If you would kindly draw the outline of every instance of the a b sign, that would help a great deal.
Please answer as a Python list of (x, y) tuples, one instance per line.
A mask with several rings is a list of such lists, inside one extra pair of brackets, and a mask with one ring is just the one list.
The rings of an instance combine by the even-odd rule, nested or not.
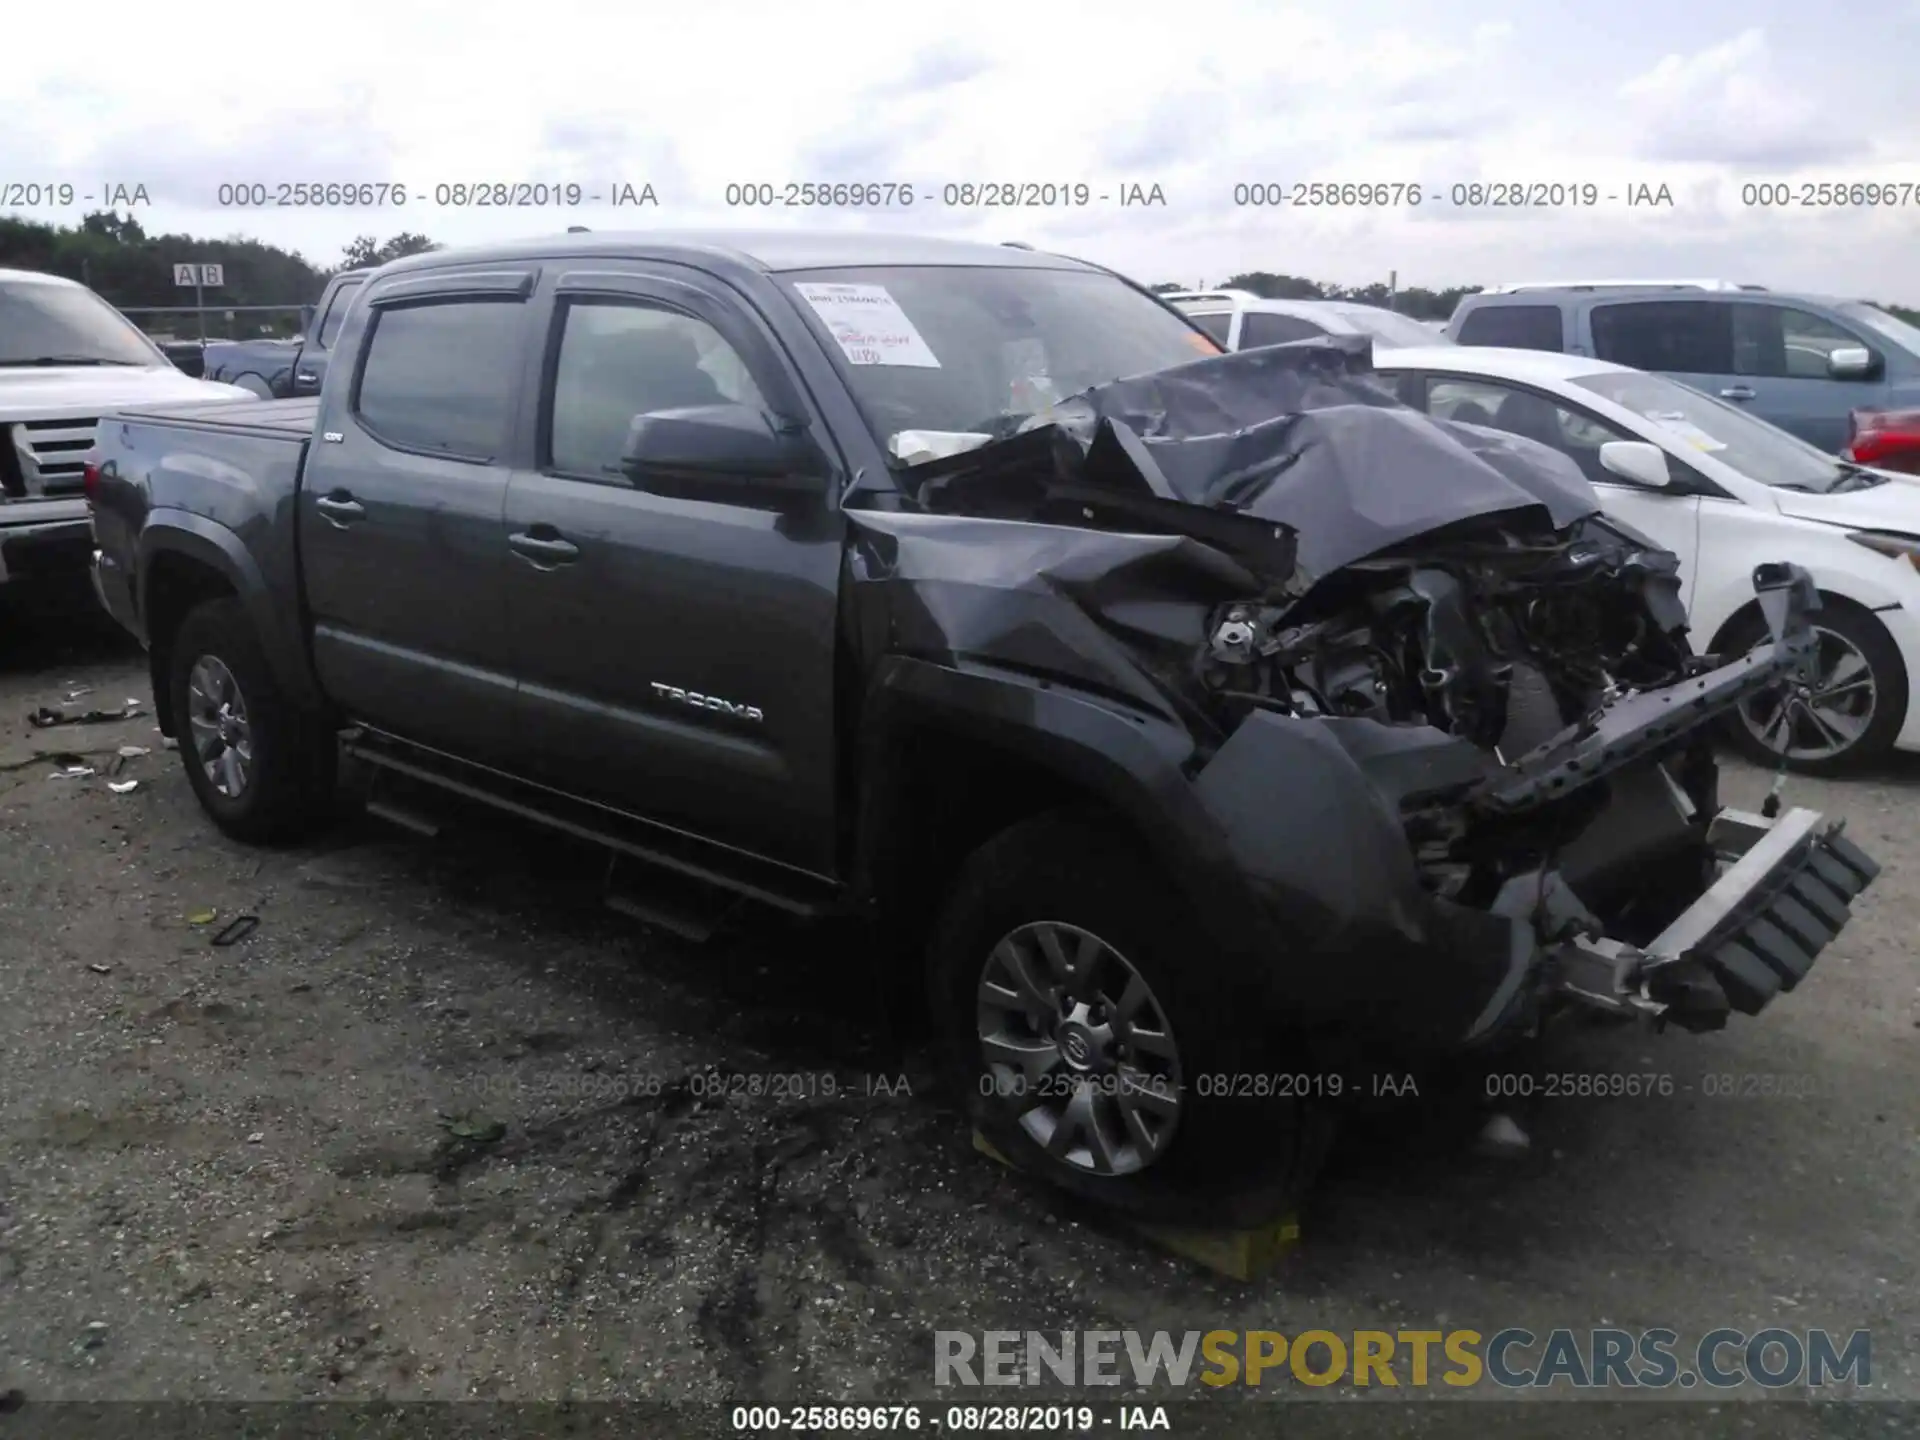
[(206, 287), (218, 287), (224, 284), (223, 264), (174, 263), (173, 268), (175, 286), (190, 287), (198, 285)]

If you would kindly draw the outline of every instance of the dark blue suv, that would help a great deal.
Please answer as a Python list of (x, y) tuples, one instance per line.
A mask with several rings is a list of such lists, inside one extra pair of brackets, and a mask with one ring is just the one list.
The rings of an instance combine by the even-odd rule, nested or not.
[(1519, 289), (1463, 297), (1447, 327), (1459, 344), (1547, 350), (1582, 355), (1661, 374), (1741, 406), (1832, 454), (1849, 445), (1854, 411), (1911, 411), (1920, 408), (1920, 329), (1865, 301), (1733, 287), (1594, 285)]

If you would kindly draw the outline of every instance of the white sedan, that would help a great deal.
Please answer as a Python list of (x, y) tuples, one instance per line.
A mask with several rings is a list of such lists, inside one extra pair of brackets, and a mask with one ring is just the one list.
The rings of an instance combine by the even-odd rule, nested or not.
[(1440, 418), (1501, 429), (1543, 442), (1569, 456), (1596, 486), (1607, 511), (1676, 554), (1696, 646), (1705, 653), (1739, 653), (1766, 636), (1753, 597), (1751, 574), (1756, 563), (1789, 559), (1812, 571), (1824, 603), (1814, 618), (1820, 644), (1819, 678), (1807, 694), (1766, 696), (1744, 707), (1732, 738), (1754, 759), (1814, 773), (1836, 773), (1895, 749), (1920, 750), (1920, 706), (1909, 706), (1910, 680), (1920, 666), (1920, 477), (1868, 469), (1836, 459), (1730, 405), (1662, 377), (1589, 358), (1530, 350), (1447, 346), (1376, 351), (1375, 369), (1407, 402)]

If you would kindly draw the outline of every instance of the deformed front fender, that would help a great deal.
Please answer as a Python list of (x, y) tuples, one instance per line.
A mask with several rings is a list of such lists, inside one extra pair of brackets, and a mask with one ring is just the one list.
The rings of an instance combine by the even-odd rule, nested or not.
[(1195, 941), (1232, 957), (1245, 985), (1221, 1003), (1262, 1005), (1282, 1024), (1310, 1029), (1358, 1024), (1377, 1033), (1443, 1040), (1462, 1034), (1507, 971), (1507, 953), (1500, 946), (1472, 948), (1456, 967), (1430, 947), (1447, 939), (1447, 919), (1427, 900), (1395, 808), (1395, 795), (1476, 780), (1486, 764), (1472, 746), (1437, 732), (1354, 721), (1295, 721), (1265, 713), (1251, 718), (1208, 760), (1178, 723), (1017, 672), (893, 655), (875, 673), (862, 726), (869, 757), (903, 726), (940, 725), (1045, 769), (1126, 822), (1190, 903), (1204, 932)]

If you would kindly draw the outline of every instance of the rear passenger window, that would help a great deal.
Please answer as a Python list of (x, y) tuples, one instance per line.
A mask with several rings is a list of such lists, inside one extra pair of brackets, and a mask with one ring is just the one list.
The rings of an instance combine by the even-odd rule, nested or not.
[(1223, 348), (1228, 344), (1232, 317), (1230, 313), (1217, 312), (1202, 314), (1189, 314), (1188, 318)]
[(732, 403), (767, 408), (740, 355), (710, 325), (684, 314), (630, 302), (584, 301), (571, 302), (566, 308), (551, 398), (547, 464), (556, 471), (583, 476), (621, 476), (620, 463), (634, 418), (655, 411)]
[(1243, 317), (1239, 348), (1243, 350), (1321, 337), (1327, 333), (1324, 328), (1306, 320), (1291, 316), (1264, 312), (1248, 312)]
[(1733, 305), (1719, 302), (1693, 300), (1620, 302), (1596, 305), (1590, 314), (1596, 357), (1636, 369), (1659, 372), (1725, 375), (1734, 373)]
[(1562, 315), (1558, 307), (1534, 305), (1490, 305), (1470, 310), (1459, 328), (1457, 342), (1466, 345), (1529, 349), (1558, 352), (1564, 348)]
[(377, 316), (357, 386), (355, 413), (371, 433), (388, 445), (477, 461), (491, 460), (504, 448), (521, 358), (520, 333), (523, 307), (519, 302), (462, 300), (383, 308)]

